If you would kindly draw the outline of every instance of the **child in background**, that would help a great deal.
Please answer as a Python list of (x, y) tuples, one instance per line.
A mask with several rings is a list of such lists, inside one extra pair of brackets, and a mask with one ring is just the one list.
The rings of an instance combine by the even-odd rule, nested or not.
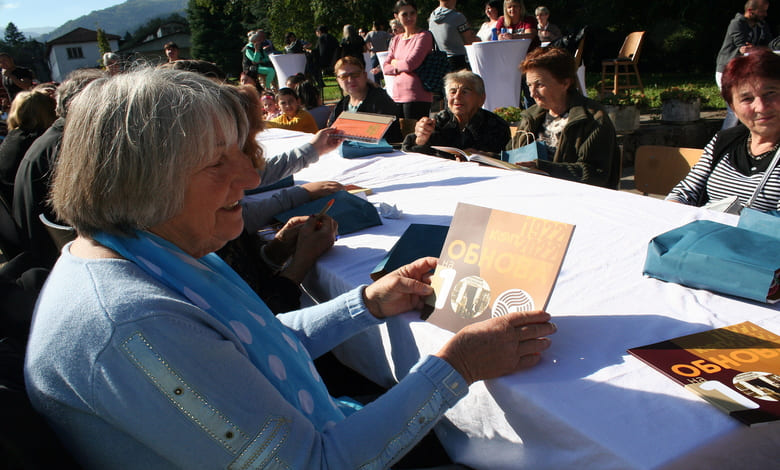
[(331, 113), (331, 107), (323, 105), (322, 94), (319, 88), (315, 85), (313, 81), (306, 80), (296, 85), (295, 90), (299, 97), (302, 106), (314, 117), (315, 121), (320, 129), (327, 127), (327, 123)]
[(276, 98), (274, 94), (270, 92), (265, 92), (261, 94), (261, 104), (263, 109), (264, 115), (264, 120), (269, 121), (277, 117), (282, 113), (276, 101)]
[(319, 129), (312, 115), (307, 111), (302, 108), (298, 96), (294, 90), (290, 88), (281, 88), (277, 94), (277, 102), (281, 110), (282, 114), (275, 118), (271, 119), (267, 122), (268, 127), (273, 127), (311, 133), (317, 133)]

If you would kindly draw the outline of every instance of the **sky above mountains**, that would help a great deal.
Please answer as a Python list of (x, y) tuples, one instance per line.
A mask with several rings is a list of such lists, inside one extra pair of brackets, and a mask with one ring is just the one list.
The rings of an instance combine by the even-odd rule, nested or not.
[(122, 3), (125, 0), (0, 0), (0, 29), (4, 29), (9, 22), (13, 22), (21, 31), (30, 30), (39, 30), (45, 28), (52, 30), (68, 21), (90, 13), (95, 10), (99, 10)]

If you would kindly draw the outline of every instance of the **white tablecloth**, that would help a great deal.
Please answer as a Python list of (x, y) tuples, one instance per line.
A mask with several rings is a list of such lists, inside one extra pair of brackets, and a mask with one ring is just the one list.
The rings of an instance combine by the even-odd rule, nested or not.
[(484, 80), (487, 96), (483, 108), (490, 111), (500, 107), (511, 106), (518, 106), (520, 99), (520, 85), (521, 73), (517, 66), (525, 59), (531, 39), (519, 39), (517, 40), (491, 41), (476, 42), (466, 47), (467, 55), (473, 72), (481, 76)]
[(289, 77), (305, 71), (306, 59), (305, 54), (273, 54), (269, 56), (276, 72), (279, 88), (282, 88), (286, 86), (286, 82)]
[[(531, 469), (778, 468), (780, 457), (780, 421), (749, 429), (625, 352), (629, 348), (748, 320), (780, 334), (780, 305), (769, 306), (646, 278), (642, 274), (647, 244), (651, 237), (694, 220), (704, 218), (734, 224), (736, 217), (651, 198), (533, 175), (420, 155), (396, 153), (347, 161), (332, 154), (296, 175), (297, 182), (331, 179), (373, 188), (370, 202), (394, 204), (404, 213), (400, 219), (383, 219), (383, 225), (341, 237), (333, 248), (321, 258), (305, 285), (315, 295), (326, 299), (370, 280), (368, 275), (410, 223), (448, 224), (459, 201), (575, 224), (574, 234), (548, 307), (559, 330), (539, 366), (510, 376), (472, 385), (469, 395), (448, 412), (436, 430), (451, 458), (478, 469)], [(341, 360), (376, 382), (388, 386), (404, 376), (420, 355), (436, 352), (451, 334), (423, 321), (413, 311), (356, 337), (336, 350)], [(263, 141), (270, 154), (310, 140), (310, 136)]]

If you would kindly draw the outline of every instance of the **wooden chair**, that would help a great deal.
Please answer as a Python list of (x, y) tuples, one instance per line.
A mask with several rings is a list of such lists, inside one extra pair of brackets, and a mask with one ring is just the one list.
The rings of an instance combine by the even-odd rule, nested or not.
[(646, 145), (638, 148), (635, 155), (635, 162), (634, 167), (635, 173), (634, 177), (636, 189), (645, 195), (652, 194), (667, 195), (672, 188), (684, 178), (703, 153), (703, 149)]
[[(644, 92), (644, 88), (638, 70), (638, 63), (641, 50), (645, 37), (646, 31), (637, 31), (629, 34), (624, 41), (616, 59), (607, 59), (602, 61), (602, 73), (600, 95), (604, 96), (609, 67), (612, 67), (613, 86), (612, 91), (616, 96), (621, 90), (638, 88)], [(636, 83), (632, 83), (632, 77), (634, 77)], [(620, 79), (625, 77), (625, 81)]]

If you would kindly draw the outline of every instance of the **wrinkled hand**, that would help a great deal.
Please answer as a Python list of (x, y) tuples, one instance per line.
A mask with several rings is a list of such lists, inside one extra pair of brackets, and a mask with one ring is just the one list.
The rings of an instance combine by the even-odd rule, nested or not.
[(309, 194), (310, 201), (335, 193), (344, 189), (343, 185), (334, 181), (322, 181), (307, 183), (301, 185)]
[(531, 160), (533, 161), (516, 162), (515, 165), (518, 166), (527, 168), (531, 168), (533, 169), (538, 168), (537, 161), (538, 160)]
[(309, 218), (309, 216), (296, 216), (289, 219), (281, 229), (276, 233), (274, 239), (268, 244), (267, 255), (273, 255), (274, 260), (285, 260), (291, 256), (294, 252), (298, 242), (298, 238), (301, 227)]
[(421, 310), (424, 304), (424, 298), (434, 292), (430, 285), (430, 279), (437, 262), (436, 258), (426, 256), (387, 274), (366, 288), (363, 294), (365, 304), (371, 313), (379, 319), (396, 315), (411, 310)]
[(435, 128), (435, 121), (428, 117), (422, 117), (415, 125), (415, 134), (416, 138), (415, 143), (417, 145), (425, 145), (428, 141)]
[(305, 223), (297, 225), (298, 231), (295, 249), (289, 264), (280, 274), (300, 283), (320, 256), (333, 246), (338, 232), (338, 223), (332, 218), (326, 215), (308, 217)]
[(310, 142), (319, 155), (330, 152), (338, 147), (344, 139), (335, 135), (336, 130), (332, 128), (326, 128), (317, 132), (314, 137)]
[(540, 359), (540, 353), (550, 346), (550, 341), (546, 336), (554, 333), (558, 328), (550, 321), (550, 315), (541, 311), (533, 312), (517, 312), (468, 325), (455, 335), (436, 355), (446, 361), (461, 374), (466, 381), (470, 384), (476, 381), (499, 377), (536, 365)]

